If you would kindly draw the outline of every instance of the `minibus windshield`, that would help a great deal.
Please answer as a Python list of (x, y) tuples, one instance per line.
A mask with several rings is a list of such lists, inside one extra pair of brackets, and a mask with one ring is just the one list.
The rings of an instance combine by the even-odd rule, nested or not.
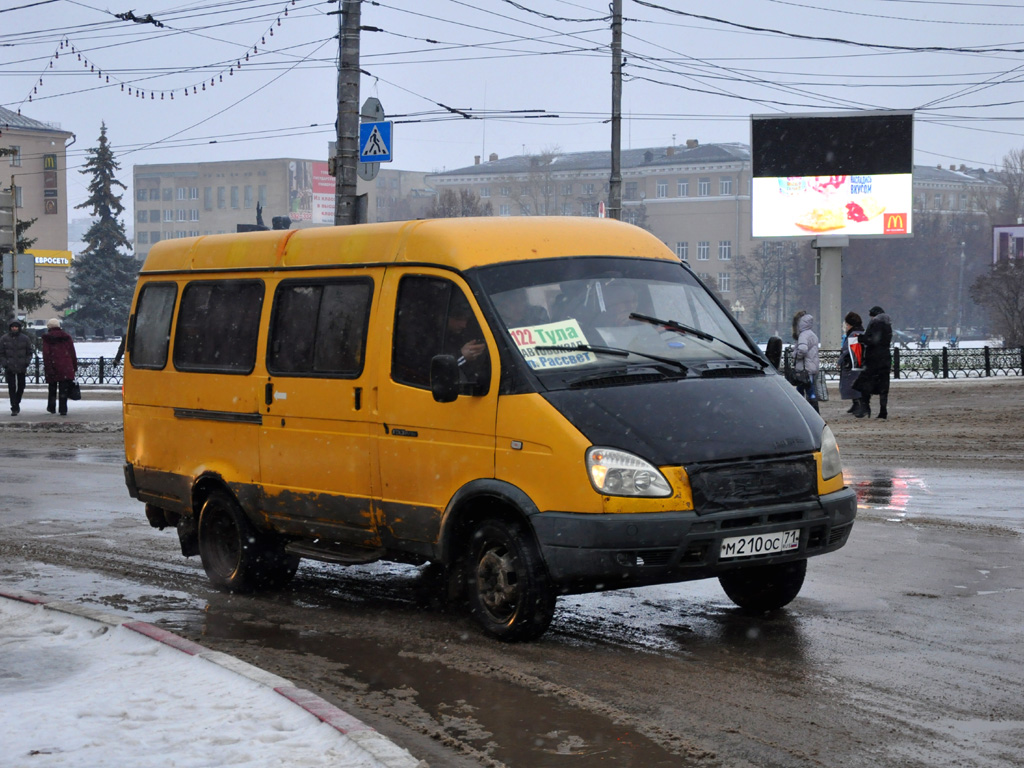
[[(501, 326), (508, 332), (526, 364), (550, 385), (552, 378), (567, 382), (594, 375), (604, 369), (655, 365), (676, 375), (701, 365), (720, 365), (727, 361), (741, 361), (748, 368), (757, 352), (697, 278), (679, 263), (664, 260), (618, 257), (573, 257), (510, 263), (479, 269), (479, 279), (498, 313)], [(668, 329), (630, 315), (639, 315), (668, 321), (697, 333)], [(678, 363), (664, 366), (657, 361)]]

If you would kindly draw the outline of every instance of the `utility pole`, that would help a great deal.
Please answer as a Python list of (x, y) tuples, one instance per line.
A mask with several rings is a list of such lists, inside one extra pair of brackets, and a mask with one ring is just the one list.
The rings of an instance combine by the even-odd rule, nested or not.
[(339, 64), (337, 100), (338, 106), (336, 145), (336, 192), (334, 225), (357, 224), (356, 188), (359, 157), (359, 93), (360, 71), (359, 59), (360, 29), (360, 0), (340, 0), (341, 6), (339, 25)]
[(621, 109), (622, 87), (622, 0), (613, 0), (612, 5), (612, 96), (611, 119), (611, 170), (609, 184), (608, 217), (621, 221), (621, 207), (622, 203), (621, 190), (622, 180), (620, 164), (621, 152)]

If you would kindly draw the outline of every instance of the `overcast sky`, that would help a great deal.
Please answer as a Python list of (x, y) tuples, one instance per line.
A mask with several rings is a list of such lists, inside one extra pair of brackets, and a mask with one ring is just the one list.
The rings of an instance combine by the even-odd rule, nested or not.
[[(916, 163), (997, 167), (1009, 150), (1024, 149), (1024, 5), (1012, 1), (846, 0), (624, 0), (623, 146), (638, 148), (686, 142), (748, 142), (750, 114), (894, 108), (915, 110)], [(127, 186), (135, 164), (280, 157), (325, 159), (337, 112), (338, 3), (321, 0), (4, 0), (0, 5), (0, 104), (32, 118), (58, 124), (78, 137), (68, 154), (70, 204), (83, 200), (88, 178), (75, 172), (105, 123)], [(475, 155), (601, 150), (610, 146), (611, 71), (609, 0), (375, 0), (361, 5), (361, 101), (375, 95), (394, 124), (392, 169), (433, 171), (472, 165)], [(139, 21), (116, 19), (131, 10)]]

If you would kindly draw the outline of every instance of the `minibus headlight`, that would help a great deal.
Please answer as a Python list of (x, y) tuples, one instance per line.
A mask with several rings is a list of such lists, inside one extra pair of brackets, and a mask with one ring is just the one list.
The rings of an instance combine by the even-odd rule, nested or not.
[(827, 480), (839, 475), (842, 471), (842, 467), (837, 442), (830, 428), (826, 425), (823, 430), (822, 434), (821, 449), (821, 470), (823, 479)]
[(586, 461), (589, 478), (596, 491), (604, 495), (619, 496), (664, 497), (672, 494), (671, 486), (659, 470), (648, 462), (633, 454), (619, 450), (594, 446), (587, 450)]

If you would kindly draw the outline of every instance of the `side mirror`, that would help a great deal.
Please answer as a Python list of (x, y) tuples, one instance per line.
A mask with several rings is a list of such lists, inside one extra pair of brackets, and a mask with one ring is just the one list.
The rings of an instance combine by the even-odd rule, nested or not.
[(454, 402), (460, 393), (460, 375), (458, 363), (455, 357), (451, 355), (438, 355), (431, 358), (430, 371), (430, 385), (434, 400), (440, 403)]
[(781, 338), (777, 336), (773, 336), (769, 338), (766, 347), (766, 356), (768, 359), (777, 370), (780, 369), (782, 358), (783, 343)]

